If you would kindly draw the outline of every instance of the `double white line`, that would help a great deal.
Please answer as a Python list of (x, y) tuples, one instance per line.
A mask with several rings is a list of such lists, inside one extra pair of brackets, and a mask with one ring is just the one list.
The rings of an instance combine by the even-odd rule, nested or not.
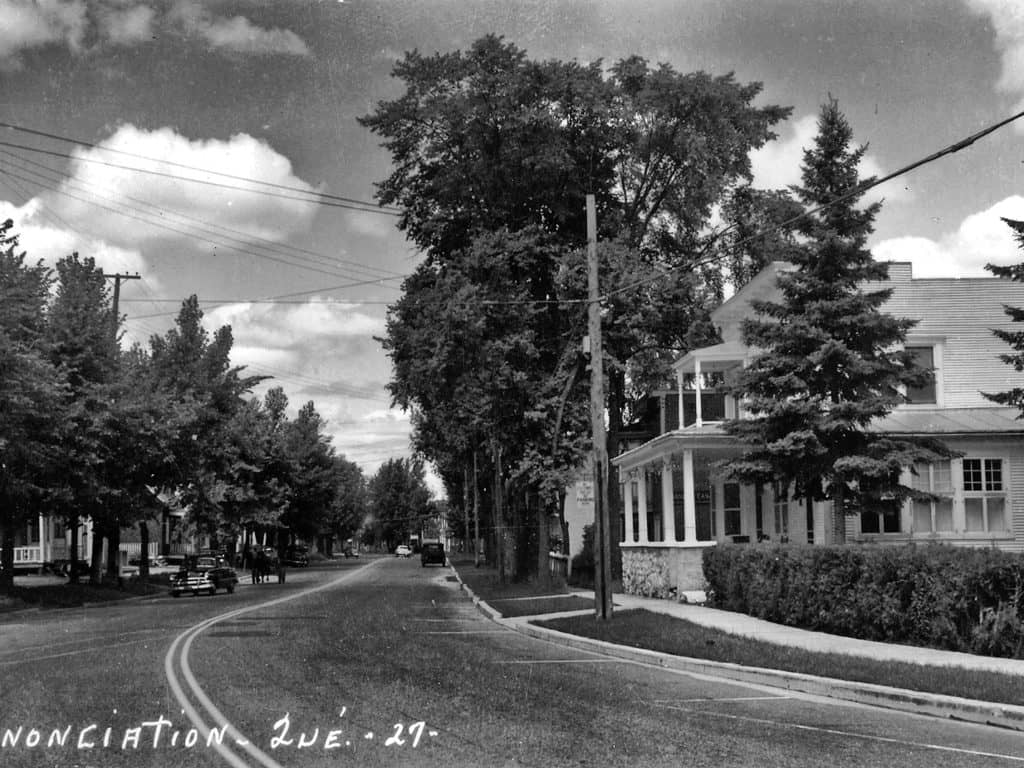
[[(202, 742), (218, 753), (233, 768), (251, 768), (255, 763), (269, 768), (283, 768), (272, 757), (256, 746), (227, 719), (205, 693), (191, 670), (188, 657), (194, 639), (207, 629), (219, 623), (247, 613), (263, 609), (321, 591), (333, 588), (353, 578), (382, 561), (376, 560), (324, 584), (264, 602), (220, 614), (194, 625), (177, 636), (172, 643), (165, 657), (164, 668), (169, 685), (184, 714), (201, 736)], [(188, 693), (198, 702), (198, 708), (191, 703)]]

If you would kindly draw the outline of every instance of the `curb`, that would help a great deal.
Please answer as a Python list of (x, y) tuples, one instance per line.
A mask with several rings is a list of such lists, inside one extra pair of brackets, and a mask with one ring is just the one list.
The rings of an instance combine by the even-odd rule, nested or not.
[(475, 595), (463, 581), (454, 567), (450, 566), (460, 586), (483, 614), (500, 625), (529, 636), (579, 650), (595, 652), (641, 664), (748, 683), (939, 718), (951, 719), (1024, 731), (1024, 706), (996, 703), (804, 674), (679, 656), (638, 648), (633, 648), (561, 632), (531, 624), (532, 617), (503, 618), (499, 612)]

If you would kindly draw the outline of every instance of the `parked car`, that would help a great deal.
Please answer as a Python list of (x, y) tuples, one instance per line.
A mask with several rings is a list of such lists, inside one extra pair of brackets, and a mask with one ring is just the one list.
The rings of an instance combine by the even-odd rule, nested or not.
[(424, 542), (421, 546), (421, 563), (424, 568), (429, 564), (434, 564), (445, 565), (446, 561), (446, 557), (443, 544), (439, 542)]
[(394, 552), (395, 556), (398, 556), (407, 558), (411, 556), (412, 552), (411, 548), (405, 544), (397, 546)]
[(218, 589), (224, 588), (228, 593), (232, 593), (239, 581), (237, 574), (223, 556), (198, 556), (187, 560), (185, 564), (171, 582), (171, 595), (175, 598), (187, 592), (197, 595), (204, 593), (214, 595)]
[[(164, 556), (155, 556), (154, 557), (150, 557), (148, 563), (150, 568), (157, 567), (165, 567), (169, 564)], [(129, 565), (133, 566), (137, 566), (141, 565), (141, 557), (136, 556), (129, 559)]]
[(309, 565), (308, 547), (304, 545), (291, 545), (286, 549), (285, 554), (284, 561), (286, 565), (298, 567), (305, 567)]
[(343, 549), (343, 556), (346, 558), (359, 558), (359, 552), (357, 548), (352, 544), (348, 542)]

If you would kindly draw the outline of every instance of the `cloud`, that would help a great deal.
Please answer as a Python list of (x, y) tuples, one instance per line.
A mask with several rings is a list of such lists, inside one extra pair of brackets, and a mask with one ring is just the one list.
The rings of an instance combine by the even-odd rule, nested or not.
[(308, 230), (317, 206), (280, 196), (272, 188), (256, 186), (218, 174), (249, 178), (313, 193), (313, 188), (293, 174), (290, 161), (263, 141), (242, 133), (225, 140), (191, 140), (169, 127), (148, 131), (124, 124), (95, 148), (78, 148), (71, 164), (71, 176), (62, 183), (60, 194), (48, 193), (46, 199), (61, 217), (73, 222), (88, 222), (90, 228), (108, 242), (135, 247), (154, 241), (194, 242), (212, 239), (223, 247), (242, 247), (244, 239), (263, 239), (282, 243), (291, 233)]
[[(1017, 0), (965, 0), (967, 7), (976, 14), (988, 16), (995, 32), (995, 46), (1002, 58), (1002, 71), (995, 88), (1018, 98), (1018, 109), (1024, 105), (1024, 6)], [(1017, 126), (1018, 131), (1024, 128)]]
[[(76, 251), (84, 257), (92, 257), (104, 271), (128, 273), (138, 272), (144, 268), (144, 258), (138, 250), (118, 247), (92, 235), (59, 226), (56, 219), (52, 219), (46, 206), (38, 197), (19, 207), (0, 199), (0, 222), (9, 219), (14, 221), (14, 233), (19, 236), (19, 251), (27, 252), (26, 260), (32, 264), (40, 260), (47, 266), (52, 267), (62, 258)], [(160, 288), (151, 280), (149, 288)]]
[(305, 56), (309, 54), (308, 46), (300, 37), (290, 30), (275, 28), (269, 29), (256, 26), (243, 16), (235, 16), (231, 18), (217, 17), (209, 13), (198, 3), (188, 0), (183, 0), (172, 9), (171, 16), (181, 23), (185, 29), (204, 38), (214, 47), (242, 53), (259, 54), (279, 54)]
[[(817, 134), (817, 115), (805, 115), (791, 124), (791, 134), (751, 152), (750, 156), (754, 187), (765, 189), (780, 189), (800, 184), (804, 150), (811, 147)], [(902, 202), (910, 199), (912, 195), (898, 179), (894, 179), (870, 191), (864, 198), (868, 203), (880, 200), (888, 202)], [(877, 159), (869, 154), (865, 154), (858, 168), (860, 178), (879, 177), (887, 173)]]
[(106, 40), (117, 45), (130, 45), (135, 43), (152, 39), (156, 10), (144, 5), (133, 5), (135, 6), (101, 8), (98, 13), (99, 25), (101, 32)]
[(1024, 220), (1024, 197), (1013, 196), (1000, 201), (984, 211), (970, 215), (953, 231), (936, 240), (919, 237), (901, 237), (883, 241), (871, 248), (875, 259), (890, 261), (912, 261), (914, 277), (961, 277), (990, 275), (983, 267), (988, 263), (1006, 265), (1024, 261), (1024, 255), (1012, 235), (1012, 231), (1001, 218)]
[(73, 53), (82, 50), (82, 41), (88, 25), (85, 3), (81, 0), (0, 0), (0, 68), (8, 70), (20, 69), (20, 53), (26, 50), (52, 44), (65, 44)]

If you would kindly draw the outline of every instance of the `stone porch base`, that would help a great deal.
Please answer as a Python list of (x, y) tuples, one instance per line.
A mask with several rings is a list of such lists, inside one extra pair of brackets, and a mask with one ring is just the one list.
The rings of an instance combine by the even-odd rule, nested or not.
[(703, 593), (705, 586), (702, 567), (702, 554), (707, 547), (716, 546), (716, 541), (671, 545), (660, 544), (646, 545), (635, 545), (621, 544), (622, 560), (622, 582), (624, 592), (641, 596), (672, 599), (681, 599), (685, 593)]

